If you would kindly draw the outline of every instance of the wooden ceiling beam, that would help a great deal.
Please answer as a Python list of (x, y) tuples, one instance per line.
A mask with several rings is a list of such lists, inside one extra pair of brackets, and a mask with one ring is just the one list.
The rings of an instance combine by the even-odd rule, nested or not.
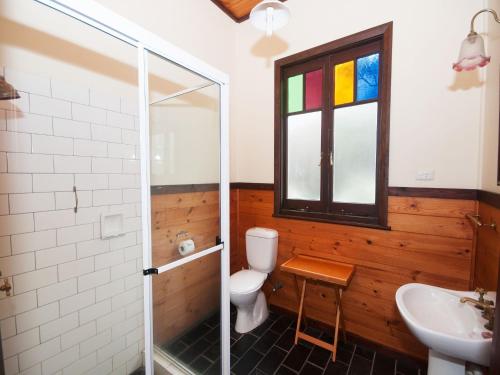
[[(232, 19), (236, 22), (240, 23), (248, 19), (251, 11), (255, 5), (261, 2), (263, 0), (210, 0)], [(281, 2), (285, 2), (287, 0), (280, 0)]]

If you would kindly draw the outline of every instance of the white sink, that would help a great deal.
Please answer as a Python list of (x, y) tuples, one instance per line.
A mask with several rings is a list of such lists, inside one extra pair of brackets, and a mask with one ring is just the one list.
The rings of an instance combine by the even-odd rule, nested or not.
[[(428, 374), (465, 374), (465, 360), (485, 366), (489, 366), (491, 345), (492, 341), (491, 334), (483, 325), (487, 322), (482, 316), (482, 311), (467, 303), (461, 303), (459, 298), (464, 297), (478, 298), (477, 293), (464, 291), (455, 291), (417, 283), (405, 284), (396, 291), (396, 302), (401, 315), (412, 333), (424, 344), (429, 348), (429, 365)], [(495, 301), (495, 293), (488, 293), (484, 298)]]

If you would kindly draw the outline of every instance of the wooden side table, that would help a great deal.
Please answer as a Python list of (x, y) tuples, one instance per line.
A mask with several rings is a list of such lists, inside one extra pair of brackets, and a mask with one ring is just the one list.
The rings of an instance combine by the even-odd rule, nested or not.
[[(297, 297), (299, 301), (299, 307), (295, 338), (295, 346), (299, 338), (321, 347), (332, 352), (332, 361), (335, 363), (339, 329), (341, 325), (345, 342), (346, 339), (344, 317), (341, 303), (342, 295), (342, 291), (348, 287), (355, 271), (356, 266), (313, 257), (300, 255), (292, 258), (282, 264), (280, 268), (282, 271), (292, 273), (295, 279), (297, 290)], [(307, 280), (318, 280), (332, 285), (334, 289), (336, 301), (336, 320), (333, 345), (325, 341), (318, 339), (300, 331), (301, 320), (304, 315), (305, 318), (304, 302)], [(297, 276), (303, 277), (302, 289), (300, 292)]]

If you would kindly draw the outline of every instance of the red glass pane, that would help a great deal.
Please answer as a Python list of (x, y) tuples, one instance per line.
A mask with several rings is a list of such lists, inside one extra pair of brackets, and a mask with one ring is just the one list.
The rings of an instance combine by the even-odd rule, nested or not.
[(306, 73), (306, 110), (314, 109), (318, 108), (322, 106), (322, 69), (312, 72)]

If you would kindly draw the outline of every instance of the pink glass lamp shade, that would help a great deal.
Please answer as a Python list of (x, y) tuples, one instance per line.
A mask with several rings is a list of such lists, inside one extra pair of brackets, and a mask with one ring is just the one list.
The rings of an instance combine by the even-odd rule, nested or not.
[(490, 61), (490, 57), (486, 56), (483, 37), (472, 31), (462, 43), (460, 50), (459, 57), (457, 62), (453, 64), (453, 69), (458, 72), (474, 70), (478, 67), (483, 67), (487, 65)]

